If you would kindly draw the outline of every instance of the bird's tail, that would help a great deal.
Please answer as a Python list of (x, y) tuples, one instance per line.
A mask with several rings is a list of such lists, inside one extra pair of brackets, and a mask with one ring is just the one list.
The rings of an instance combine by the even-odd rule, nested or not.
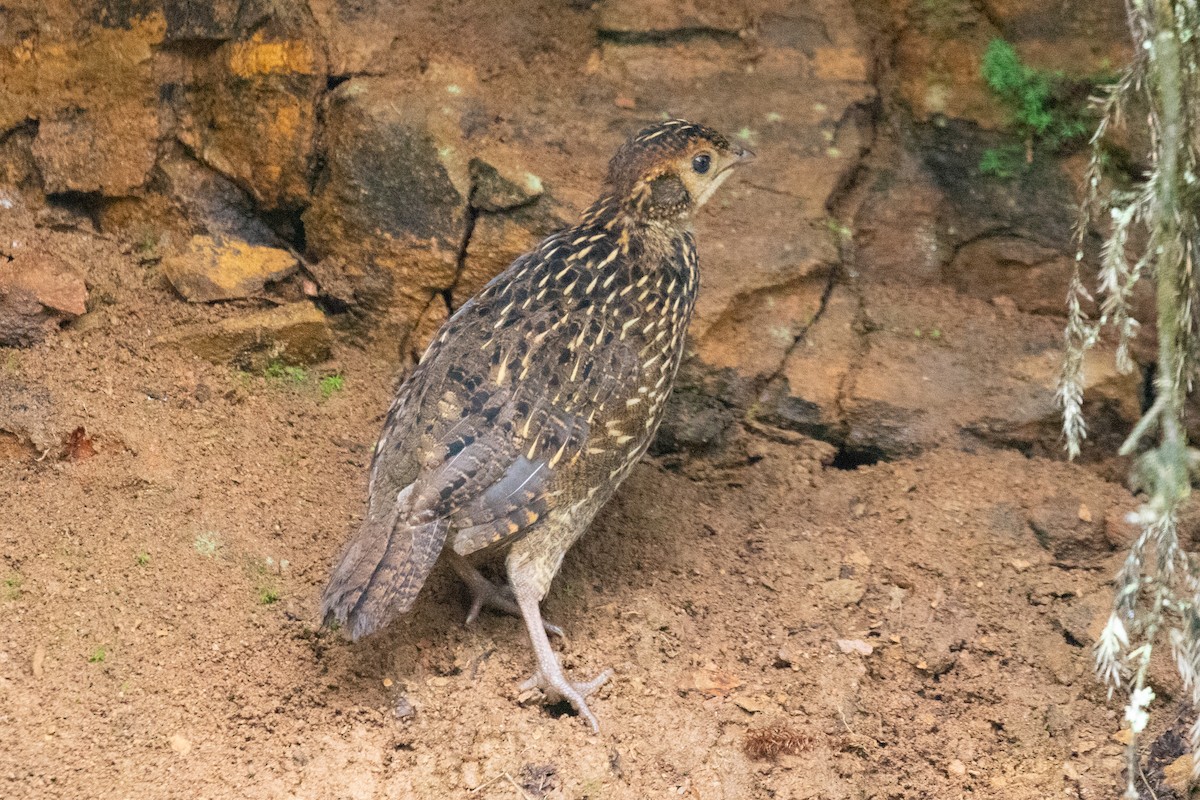
[(368, 518), (348, 544), (332, 574), (322, 599), (322, 618), (325, 625), (337, 623), (346, 629), (355, 641), (383, 627), (395, 617), (411, 608), (442, 549), (447, 534), (448, 522), (440, 520), (414, 525), (406, 523), (402, 514), (394, 514), (382, 520)]

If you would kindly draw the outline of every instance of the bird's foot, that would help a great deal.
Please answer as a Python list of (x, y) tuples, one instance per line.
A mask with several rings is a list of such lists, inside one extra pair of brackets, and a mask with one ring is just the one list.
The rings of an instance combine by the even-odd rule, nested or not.
[(539, 688), (552, 703), (563, 699), (569, 702), (579, 715), (587, 721), (594, 732), (599, 733), (598, 721), (588, 707), (585, 699), (606, 683), (613, 675), (612, 669), (606, 669), (591, 681), (575, 683), (567, 680), (560, 670), (548, 678), (539, 668), (531, 678), (519, 686), (521, 692)]
[[(465, 620), (466, 625), (474, 624), (484, 606), (515, 616), (521, 616), (521, 611), (510, 588), (506, 586), (497, 586), (476, 571), (470, 578), (463, 576), (471, 595), (471, 605)], [(546, 633), (565, 639), (565, 633), (560, 627), (547, 621), (542, 621)]]

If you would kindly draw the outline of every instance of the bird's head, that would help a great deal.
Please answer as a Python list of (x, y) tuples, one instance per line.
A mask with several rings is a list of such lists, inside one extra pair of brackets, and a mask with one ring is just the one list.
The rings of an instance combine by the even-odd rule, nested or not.
[(652, 125), (640, 131), (619, 148), (609, 164), (608, 183), (611, 190), (624, 204), (631, 215), (647, 221), (684, 222), (710, 198), (713, 193), (730, 175), (734, 167), (751, 161), (755, 156), (751, 151), (733, 144), (717, 131), (704, 125), (677, 119)]

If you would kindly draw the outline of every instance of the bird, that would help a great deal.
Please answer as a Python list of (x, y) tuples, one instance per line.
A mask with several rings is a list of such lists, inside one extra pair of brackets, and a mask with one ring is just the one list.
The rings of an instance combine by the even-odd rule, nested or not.
[[(619, 147), (609, 163), (604, 190), (574, 225), (552, 234), (501, 272), (445, 322), (394, 397), (372, 457), (365, 518), (336, 561), (320, 605), (323, 622), (358, 639), (377, 631), (411, 608), (438, 559), (446, 559), (473, 596), (466, 623), (471, 624), (484, 606), (522, 617), (537, 661), (533, 676), (521, 689), (540, 688), (549, 701), (566, 700), (596, 733), (600, 726), (586, 699), (613, 675), (608, 669), (590, 681), (568, 681), (548, 637), (563, 631), (542, 619), (540, 606), (566, 554), (648, 448), (661, 421), (680, 362), (700, 283), (692, 219), (719, 186), (754, 154), (705, 125), (674, 118), (643, 128)], [(478, 570), (478, 561), (503, 558), (508, 584), (496, 585)]]

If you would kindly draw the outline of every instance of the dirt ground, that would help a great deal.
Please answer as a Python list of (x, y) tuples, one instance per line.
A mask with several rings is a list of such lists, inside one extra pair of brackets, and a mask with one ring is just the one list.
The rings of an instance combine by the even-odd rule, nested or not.
[[(96, 452), (89, 458), (0, 459), (0, 485), (5, 487), (3, 630), (0, 634), (0, 775), (7, 798), (401, 798), (480, 797), (894, 798), (1112, 796), (1120, 774), (1117, 712), (1091, 677), (1089, 642), (1106, 609), (1129, 493), (1083, 468), (1006, 451), (940, 449), (911, 460), (838, 470), (830, 446), (802, 439), (786, 444), (743, 431), (719, 459), (642, 464), (568, 559), (545, 607), (571, 637), (562, 647), (568, 672), (586, 677), (609, 665), (617, 675), (592, 704), (604, 727), (598, 737), (564, 710), (517, 694), (532, 660), (519, 620), (489, 615), (465, 629), (463, 596), (450, 576), (438, 573), (413, 616), (355, 647), (316, 627), (316, 603), (331, 560), (362, 510), (368, 457), (393, 385), (392, 364), (342, 346), (325, 371), (344, 375), (345, 389), (323, 397), (316, 378), (250, 376), (155, 348), (148, 335), (203, 311), (164, 301), (167, 289), (150, 284), (121, 290), (99, 324), (69, 330), (34, 349), (5, 353), (4, 378), (47, 388), (67, 427), (84, 426)], [(745, 751), (746, 733), (769, 726), (791, 727), (803, 743), (797, 754), (757, 760)]]
[[(588, 2), (488, 5), (463, 28), (464, 2), (397, 4), (404, 26), (378, 25), (379, 3), (316, 3), (318, 21), (332, 34), (326, 90), (376, 71), (420, 85), (429, 50), (472, 65), (496, 114), (485, 135), (528, 143), (529, 160), (567, 211), (591, 200), (607, 148), (663, 108), (727, 126), (757, 120), (765, 171), (729, 187), (698, 224), (702, 264), (710, 265), (694, 343), (701, 357), (756, 386), (782, 374), (826, 374), (821, 413), (895, 399), (883, 389), (964, 385), (981, 363), (995, 383), (909, 414), (932, 431), (915, 457), (870, 438), (856, 452), (740, 418), (708, 456), (673, 454), (641, 463), (566, 561), (544, 609), (569, 635), (558, 647), (569, 675), (586, 679), (611, 666), (616, 676), (590, 703), (603, 728), (596, 736), (567, 708), (518, 691), (534, 661), (520, 620), (489, 614), (465, 628), (465, 596), (451, 574), (437, 571), (413, 614), (356, 646), (318, 627), (318, 600), (333, 559), (363, 513), (370, 455), (400, 372), (398, 343), (337, 320), (332, 359), (297, 371), (247, 372), (188, 356), (158, 340), (187, 325), (236, 317), (271, 304), (263, 296), (214, 306), (184, 303), (134, 241), (93, 224), (120, 204), (81, 189), (46, 200), (36, 229), (3, 230), (4, 237), (56, 236), (49, 248), (87, 280), (88, 312), (32, 348), (0, 350), (0, 417), (23, 432), (0, 438), (0, 797), (95, 799), (662, 798), (717, 800), (1117, 797), (1121, 784), (1120, 706), (1093, 680), (1091, 645), (1110, 608), (1110, 583), (1130, 534), (1123, 518), (1137, 503), (1120, 481), (1127, 465), (1092, 457), (1090, 466), (1066, 464), (1052, 446), (990, 447), (962, 430), (1023, 393), (1012, 356), (1053, 361), (1059, 322), (981, 287), (969, 303), (944, 285), (933, 255), (1011, 224), (946, 225), (931, 187), (913, 191), (881, 139), (898, 138), (876, 93), (886, 56), (865, 51), (850, 4), (828, 0), (762, 15), (768, 36), (747, 45), (714, 2), (698, 23), (686, 14), (666, 32), (613, 29), (598, 39)], [(1152, 680), (1163, 708), (1147, 738), (1146, 797), (1173, 798), (1162, 769), (1184, 751), (1171, 715), (1178, 687), (1165, 667)], [(868, 330), (880, 368), (860, 380), (858, 397), (843, 397), (834, 353), (802, 340), (822, 313), (847, 364), (863, 354), (865, 305), (882, 328)], [(885, 185), (855, 265), (832, 242), (862, 193)], [(1014, 426), (1040, 426), (1053, 379), (1016, 415)], [(185, 37), (164, 52), (183, 61), (216, 52)], [(878, 277), (929, 259), (923, 283)], [(761, 752), (770, 738), (792, 745), (776, 756)], [(861, 423), (820, 417), (813, 427)]]

